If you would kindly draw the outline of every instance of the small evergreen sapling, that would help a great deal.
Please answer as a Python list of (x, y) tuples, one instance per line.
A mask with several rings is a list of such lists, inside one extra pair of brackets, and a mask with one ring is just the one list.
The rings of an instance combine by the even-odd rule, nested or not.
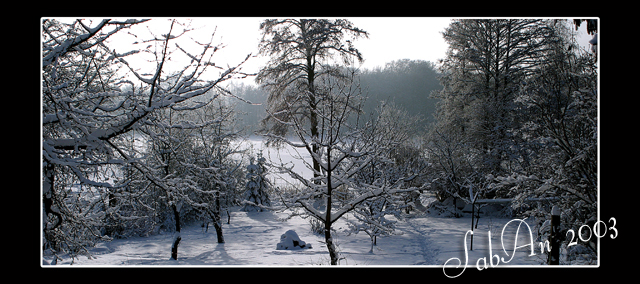
[(247, 167), (247, 178), (246, 189), (244, 197), (245, 201), (243, 211), (249, 212), (254, 211), (263, 211), (264, 207), (261, 206), (272, 206), (267, 192), (269, 185), (265, 177), (267, 172), (266, 168), (264, 164), (266, 160), (262, 157), (262, 153), (258, 153), (257, 163), (254, 165), (254, 158), (251, 156), (250, 163)]

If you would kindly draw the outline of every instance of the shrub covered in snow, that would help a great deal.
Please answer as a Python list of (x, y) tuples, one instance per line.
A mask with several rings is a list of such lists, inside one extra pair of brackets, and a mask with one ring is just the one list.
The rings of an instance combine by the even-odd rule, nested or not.
[(282, 234), (281, 237), (280, 241), (277, 245), (276, 249), (279, 250), (287, 250), (307, 248), (312, 248), (311, 244), (306, 244), (306, 242), (302, 241), (294, 230), (289, 230)]

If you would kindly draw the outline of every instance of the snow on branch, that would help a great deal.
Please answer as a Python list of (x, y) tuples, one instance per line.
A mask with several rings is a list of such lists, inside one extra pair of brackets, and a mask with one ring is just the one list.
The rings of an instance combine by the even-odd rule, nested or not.
[(404, 180), (400, 179), (392, 186), (376, 187), (372, 185), (366, 186), (369, 188), (364, 193), (353, 199), (343, 206), (337, 211), (331, 214), (331, 221), (332, 223), (338, 220), (342, 216), (347, 213), (353, 210), (358, 205), (372, 198), (381, 196), (386, 195), (390, 195), (407, 192), (412, 192), (420, 189), (416, 187), (404, 188), (396, 187)]
[[(136, 20), (130, 19), (123, 22), (117, 21), (112, 21), (109, 19), (104, 19), (99, 24), (92, 28), (85, 26), (80, 20), (76, 21), (88, 32), (75, 37), (70, 37), (59, 43), (57, 46), (46, 53), (42, 60), (42, 65), (44, 69), (58, 58), (64, 56), (73, 50), (78, 51), (83, 51), (92, 47), (99, 43), (101, 44), (105, 40), (112, 35), (125, 28), (127, 28), (132, 25), (142, 23), (149, 20)], [(107, 25), (116, 25), (116, 28), (104, 34), (98, 33)], [(45, 32), (52, 37), (54, 37), (51, 33), (48, 28), (44, 27), (43, 28)], [(89, 44), (83, 44), (95, 37), (95, 43)]]

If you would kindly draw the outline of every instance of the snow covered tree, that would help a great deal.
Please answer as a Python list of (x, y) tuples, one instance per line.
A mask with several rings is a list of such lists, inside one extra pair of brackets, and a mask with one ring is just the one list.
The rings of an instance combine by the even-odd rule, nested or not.
[(127, 122), (123, 112), (131, 110), (130, 105), (137, 97), (120, 91), (118, 83), (121, 79), (111, 64), (116, 54), (104, 47), (104, 41), (114, 34), (145, 21), (141, 20), (115, 21), (106, 19), (97, 23), (84, 20), (78, 20), (68, 24), (54, 19), (44, 19), (42, 23), (42, 117), (43, 203), (43, 250), (50, 249), (53, 253), (66, 252), (72, 257), (88, 254), (84, 246), (91, 246), (95, 241), (109, 239), (100, 233), (99, 229), (105, 219), (97, 210), (119, 187), (107, 182), (113, 177), (114, 171), (121, 163), (107, 141), (117, 141), (119, 135), (127, 131)]
[[(362, 98), (358, 84), (354, 84), (355, 70), (343, 68), (343, 76), (322, 78), (316, 87), (317, 105), (313, 111), (318, 119), (317, 135), (310, 133), (302, 122), (301, 118), (295, 115), (289, 116), (291, 121), (278, 121), (291, 128), (299, 141), (294, 141), (273, 133), (266, 133), (268, 137), (275, 139), (308, 153), (319, 167), (319, 171), (314, 171), (314, 166), (307, 161), (303, 161), (307, 167), (315, 172), (313, 180), (307, 180), (288, 166), (284, 164), (272, 166), (286, 173), (303, 184), (303, 189), (292, 197), (283, 200), (285, 205), (296, 213), (310, 215), (324, 225), (324, 236), (332, 265), (337, 265), (339, 260), (338, 252), (332, 237), (332, 225), (344, 215), (362, 206), (366, 201), (377, 197), (413, 191), (417, 188), (404, 188), (405, 177), (392, 182), (368, 183), (357, 180), (357, 174), (370, 164), (373, 160), (383, 158), (393, 147), (393, 143), (379, 143), (383, 140), (375, 130), (376, 121), (365, 121), (361, 117)], [(298, 105), (310, 97), (301, 92), (295, 99), (285, 102), (287, 107), (281, 112), (295, 112)], [(324, 206), (317, 206), (316, 199), (325, 199)]]
[[(480, 188), (486, 180), (485, 176), (497, 176), (527, 168), (531, 153), (527, 148), (527, 142), (518, 133), (528, 118), (519, 112), (516, 100), (519, 89), (527, 78), (538, 71), (541, 63), (545, 60), (551, 44), (556, 41), (558, 37), (550, 26), (554, 21), (531, 19), (465, 19), (453, 21), (443, 34), (444, 39), (449, 43), (449, 49), (441, 67), (442, 75), (440, 79), (443, 89), (432, 94), (440, 100), (436, 115), (437, 121), (428, 137), (427, 147), (438, 173), (431, 178), (444, 195), (465, 198), (470, 181), (475, 183), (474, 188)], [(483, 193), (493, 197), (506, 197), (510, 192), (496, 189)]]
[[(426, 180), (427, 163), (416, 139), (422, 131), (423, 117), (410, 115), (408, 111), (393, 102), (381, 101), (375, 111), (370, 114), (371, 127), (369, 129), (372, 139), (376, 139), (377, 145), (381, 145), (390, 150), (380, 152), (377, 158), (370, 163), (365, 169), (358, 174), (358, 178), (363, 178), (375, 183), (393, 183), (404, 178), (404, 185), (408, 187), (422, 187)], [(415, 203), (418, 192), (403, 195), (405, 202), (404, 209), (409, 213)]]
[[(544, 218), (548, 213), (552, 204), (561, 207), (564, 227), (578, 229), (581, 225), (597, 221), (597, 72), (596, 56), (577, 47), (570, 20), (523, 20), (511, 19), (506, 20), (465, 20), (453, 22), (444, 34), (451, 47), (442, 68), (443, 91), (433, 93), (441, 98), (437, 115), (438, 121), (431, 131), (428, 145), (429, 155), (439, 173), (434, 176), (432, 185), (444, 185), (446, 193), (466, 199), (465, 189), (472, 188), (485, 198), (500, 197), (512, 198), (512, 209), (521, 215)], [(533, 204), (531, 200), (545, 200)]]
[(209, 206), (194, 208), (203, 219), (212, 221), (217, 234), (218, 243), (224, 243), (221, 217), (223, 208), (235, 204), (239, 201), (237, 190), (241, 188), (242, 181), (241, 160), (236, 160), (232, 157), (237, 154), (245, 154), (239, 148), (241, 144), (231, 143), (238, 140), (240, 131), (236, 129), (237, 120), (233, 108), (222, 100), (218, 100), (191, 113), (194, 120), (206, 126), (192, 130), (189, 142), (191, 154), (189, 158), (184, 164), (187, 170), (197, 181), (203, 191), (209, 192), (211, 194), (197, 194), (190, 199)]
[[(138, 40), (147, 44), (148, 48), (132, 50), (120, 53), (109, 47), (108, 39), (115, 34), (148, 20), (131, 20), (121, 21), (105, 19), (97, 23), (80, 19), (68, 24), (52, 19), (44, 19), (42, 25), (42, 101), (43, 249), (53, 253), (64, 252), (73, 257), (81, 254), (88, 255), (86, 248), (96, 241), (110, 239), (99, 230), (109, 226), (105, 222), (116, 219), (127, 221), (149, 217), (119, 214), (121, 210), (136, 211), (131, 206), (146, 208), (142, 212), (153, 212), (158, 206), (146, 202), (167, 201), (178, 221), (183, 192), (198, 189), (197, 184), (187, 177), (179, 179), (173, 176), (170, 167), (177, 160), (168, 159), (173, 153), (171, 147), (159, 147), (157, 168), (130, 142), (131, 134), (144, 133), (158, 146), (175, 138), (164, 136), (168, 129), (186, 129), (196, 127), (188, 120), (168, 122), (161, 120), (162, 112), (199, 109), (218, 96), (199, 101), (207, 91), (218, 89), (220, 83), (238, 76), (247, 76), (237, 71), (239, 65), (225, 69), (217, 66), (208, 60), (219, 47), (210, 43), (198, 43), (198, 53), (190, 53), (174, 42), (192, 29), (174, 20), (167, 21), (167, 33), (145, 38), (140, 34)], [(127, 59), (137, 55), (150, 55), (155, 58), (153, 70), (132, 66)], [(165, 66), (171, 58), (189, 58), (183, 68), (168, 76)], [(164, 198), (145, 199), (141, 196), (152, 186), (151, 192), (160, 192)], [(114, 71), (119, 68), (125, 71), (126, 76)], [(123, 171), (134, 180), (124, 179)], [(169, 167), (168, 175), (159, 174), (166, 169)], [(176, 222), (176, 231), (181, 225)]]
[(261, 151), (257, 156), (257, 163), (254, 164), (254, 158), (250, 156), (250, 163), (247, 167), (246, 184), (244, 198), (246, 201), (242, 211), (263, 211), (263, 206), (271, 206), (271, 202), (267, 191), (269, 190), (269, 183), (266, 178), (267, 170), (265, 164), (266, 159), (263, 157)]
[(431, 163), (431, 188), (435, 191), (438, 201), (443, 201), (450, 197), (454, 197), (454, 210), (453, 215), (457, 217), (459, 213), (456, 208), (456, 201), (462, 199), (466, 191), (462, 185), (466, 179), (479, 171), (481, 167), (481, 165), (476, 158), (478, 155), (477, 151), (469, 146), (468, 138), (454, 126), (446, 127), (436, 124), (427, 135), (425, 149)]
[(517, 201), (514, 206), (522, 208), (534, 215), (541, 212), (533, 212), (543, 208), (532, 208), (522, 201), (532, 197), (562, 197), (553, 202), (562, 210), (562, 223), (576, 230), (582, 225), (597, 219), (597, 162), (597, 93), (597, 59), (595, 55), (569, 46), (575, 45), (567, 23), (558, 23), (553, 27), (561, 36), (550, 48), (545, 60), (540, 63), (539, 71), (526, 80), (518, 95), (517, 101), (524, 116), (528, 117), (529, 121), (520, 131), (520, 135), (526, 138), (531, 154), (529, 166), (520, 172), (495, 178), (495, 186), (513, 191)]
[(408, 213), (412, 209), (415, 199), (425, 182), (424, 178), (427, 165), (418, 148), (411, 144), (411, 135), (420, 130), (419, 126), (422, 120), (417, 117), (409, 115), (407, 111), (399, 108), (395, 103), (382, 101), (371, 115), (368, 129), (371, 139), (375, 139), (375, 143), (389, 150), (376, 153), (377, 157), (373, 159), (370, 163), (357, 173), (354, 180), (356, 184), (381, 186), (393, 184), (399, 182), (398, 186), (404, 188), (416, 187), (418, 190), (411, 192), (405, 192), (394, 194), (385, 194), (365, 201), (353, 210), (352, 215), (356, 218), (348, 221), (351, 231), (355, 233), (362, 232), (366, 233), (371, 239), (371, 249), (369, 253), (373, 253), (373, 246), (377, 244), (377, 237), (395, 234), (395, 222), (387, 217), (392, 215), (397, 219), (401, 219), (401, 211), (404, 210)]
[(441, 105), (448, 109), (441, 112), (437, 122), (457, 127), (467, 138), (468, 146), (476, 150), (484, 171), (496, 173), (514, 165), (522, 154), (517, 151), (519, 141), (514, 138), (512, 131), (520, 126), (520, 117), (516, 115), (514, 100), (521, 81), (535, 71), (540, 61), (545, 55), (549, 42), (555, 39), (553, 32), (544, 20), (530, 19), (466, 19), (453, 21), (442, 35), (449, 45), (447, 56), (443, 61), (441, 83), (445, 87), (434, 95), (443, 101)]
[(365, 232), (370, 237), (371, 243), (371, 248), (369, 253), (373, 253), (374, 245), (377, 245), (377, 237), (382, 236), (386, 236), (394, 234), (396, 221), (391, 220), (385, 217), (387, 215), (392, 215), (398, 218), (400, 217), (400, 206), (395, 206), (392, 204), (400, 204), (400, 202), (393, 203), (389, 202), (389, 198), (382, 197), (378, 197), (366, 201), (361, 204), (361, 206), (357, 206), (352, 212), (356, 220), (349, 220), (348, 222), (351, 232), (357, 233), (360, 232)]
[[(319, 78), (336, 77), (342, 76), (338, 66), (333, 65), (340, 58), (344, 64), (356, 58), (359, 62), (363, 60), (361, 53), (354, 47), (352, 41), (360, 37), (368, 37), (367, 32), (356, 27), (349, 21), (344, 19), (329, 20), (325, 19), (270, 19), (261, 23), (260, 27), (263, 36), (260, 45), (260, 54), (272, 57), (269, 62), (258, 73), (256, 81), (269, 92), (267, 107), (271, 115), (267, 116), (263, 122), (266, 126), (270, 122), (269, 131), (279, 136), (285, 136), (289, 130), (289, 124), (295, 116), (302, 123), (308, 120), (311, 137), (317, 138), (319, 134), (317, 108), (321, 100), (317, 84)], [(313, 159), (314, 176), (321, 171), (320, 166), (318, 162)], [(318, 154), (319, 149), (316, 144), (312, 145), (313, 152)], [(302, 93), (309, 98), (303, 100), (296, 100)], [(297, 102), (299, 105), (291, 106), (289, 102)]]

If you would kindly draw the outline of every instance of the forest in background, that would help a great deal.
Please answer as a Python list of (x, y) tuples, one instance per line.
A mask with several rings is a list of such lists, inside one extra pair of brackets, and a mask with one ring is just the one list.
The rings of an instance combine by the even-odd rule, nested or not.
[[(366, 100), (363, 106), (363, 112), (372, 113), (381, 101), (393, 102), (399, 108), (407, 112), (409, 116), (420, 118), (424, 128), (417, 131), (424, 131), (429, 123), (433, 123), (437, 100), (431, 96), (431, 92), (442, 88), (438, 80), (438, 73), (436, 65), (430, 61), (403, 59), (390, 62), (383, 67), (378, 67), (371, 69), (361, 69), (359, 75), (359, 82)], [(227, 85), (227, 89), (236, 95), (256, 105), (249, 104), (232, 99), (226, 100), (237, 111), (239, 120), (238, 125), (246, 131), (245, 135), (251, 136), (260, 129), (260, 122), (268, 115), (265, 111), (265, 105), (267, 101), (268, 93), (255, 84), (239, 82), (232, 82)]]

